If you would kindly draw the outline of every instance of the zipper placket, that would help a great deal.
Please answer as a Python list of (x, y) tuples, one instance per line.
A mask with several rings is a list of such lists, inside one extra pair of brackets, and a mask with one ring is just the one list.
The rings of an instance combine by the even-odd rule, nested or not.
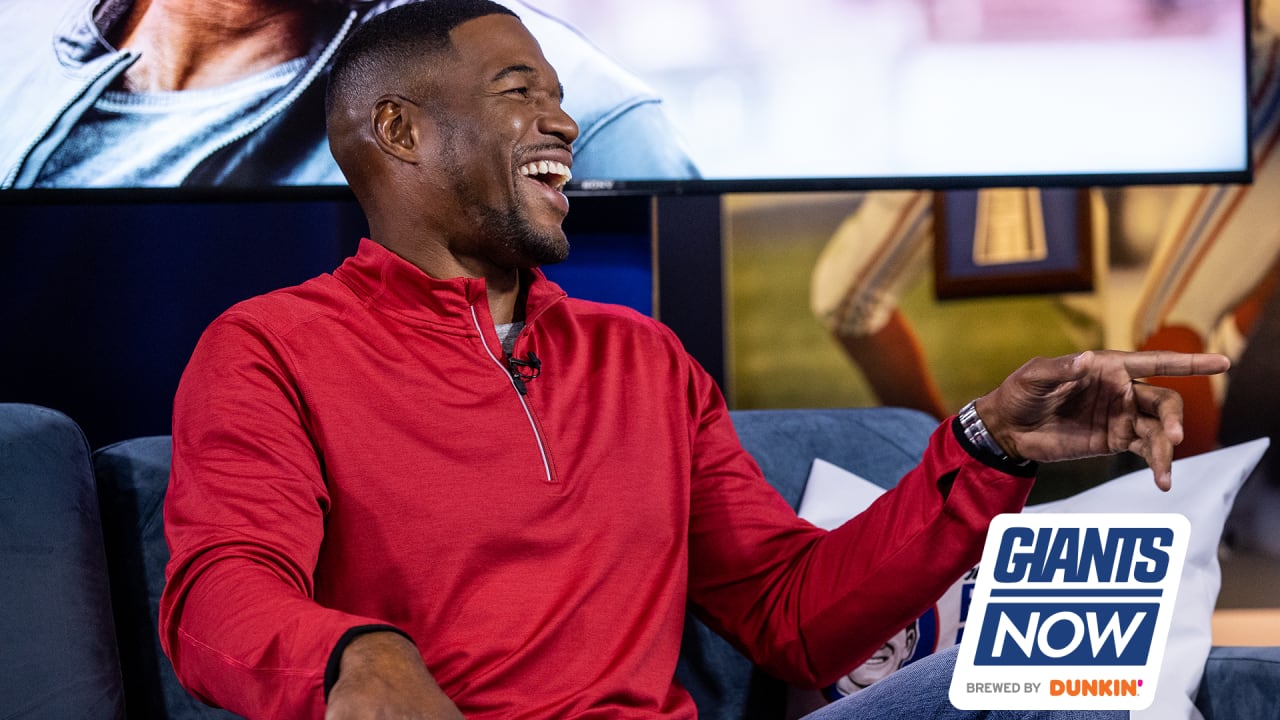
[(128, 64), (137, 56), (133, 51), (125, 50), (120, 52), (97, 73), (81, 86), (80, 91), (67, 101), (19, 155), (17, 161), (11, 170), (0, 182), (0, 189), (7, 189), (13, 187), (34, 150), (44, 141), (51, 130), (73, 106), (82, 101), (86, 92), (101, 82), (103, 78), (117, 70), (121, 64)]
[(335, 36), (324, 49), (314, 62), (283, 97), (257, 117), (250, 125), (244, 127), (209, 150), (197, 161), (194, 167), (199, 169), (200, 165), (219, 152), (244, 139), (260, 129), (287, 109), (314, 83), (329, 61), (337, 51), (359, 15), (358, 11), (352, 10)]
[(498, 357), (494, 355), (485, 337), (476, 309), (473, 305), (469, 307), (474, 325), (480, 336), (481, 344), (490, 359), (508, 379), (516, 393), (534, 436), (544, 468), (546, 482), (550, 484), (555, 482), (552, 472), (543, 437), (535, 421), (527, 402), (526, 395), (527, 390), (523, 385), (523, 381), (516, 375), (509, 372)]
[[(335, 36), (324, 49), (315, 62), (282, 98), (256, 118), (252, 124), (242, 129), (207, 152), (196, 163), (196, 167), (218, 152), (244, 139), (264, 126), (290, 106), (315, 80), (320, 74), (354, 24), (360, 13), (351, 10)], [(54, 121), (45, 127), (36, 140), (25, 149), (16, 165), (0, 183), (0, 188), (9, 188), (14, 184), (29, 156), (65, 112), (82, 97), (83, 92), (66, 104), (55, 117)], [(122, 62), (132, 59), (136, 54), (131, 51), (121, 51), (119, 59), (111, 63), (86, 84), (86, 88), (91, 87)]]

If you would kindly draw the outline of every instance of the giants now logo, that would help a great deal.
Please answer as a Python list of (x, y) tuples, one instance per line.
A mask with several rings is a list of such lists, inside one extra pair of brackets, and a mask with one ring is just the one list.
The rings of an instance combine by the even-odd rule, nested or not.
[[(1143, 709), (1153, 700), (1190, 530), (1186, 517), (1174, 514), (1029, 514), (998, 516), (991, 524), (950, 691), (951, 702), (960, 709)], [(1077, 691), (1067, 693), (1064, 678), (1070, 678)]]

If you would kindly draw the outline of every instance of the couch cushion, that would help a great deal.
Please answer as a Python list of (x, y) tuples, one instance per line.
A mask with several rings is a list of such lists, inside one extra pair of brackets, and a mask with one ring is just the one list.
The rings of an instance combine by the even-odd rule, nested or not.
[(1277, 699), (1280, 695), (1280, 647), (1214, 647), (1209, 653), (1196, 702), (1197, 707), (1203, 714), (1204, 720), (1244, 720), (1276, 717)]
[(770, 410), (743, 410), (731, 412), (731, 416), (742, 444), (760, 466), (765, 477), (794, 508), (799, 506), (814, 458), (820, 457), (833, 464), (850, 470), (884, 488), (893, 487), (904, 474), (918, 463), (938, 421), (919, 411), (897, 408), (865, 408)]
[(105, 542), (112, 579), (112, 598), (118, 635), (125, 639), (120, 648), (126, 697), (131, 717), (182, 720), (238, 717), (230, 713), (205, 706), (182, 688), (158, 640), (159, 599), (164, 583), (164, 570), (170, 554), (163, 533), (163, 503), (169, 477), (171, 442), (169, 435), (131, 439), (98, 450), (92, 455), (104, 517)]
[(7, 717), (113, 719), (124, 718), (124, 699), (111, 612), (108, 570), (102, 547), (102, 530), (87, 442), (79, 427), (62, 413), (32, 405), (0, 404), (0, 586), (3, 598), (0, 627), (0, 712)]

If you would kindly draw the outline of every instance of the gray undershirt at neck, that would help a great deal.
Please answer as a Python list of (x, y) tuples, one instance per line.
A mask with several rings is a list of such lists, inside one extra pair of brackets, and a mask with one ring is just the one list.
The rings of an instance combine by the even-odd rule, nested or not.
[(495, 324), (495, 328), (505, 354), (509, 356), (513, 354), (514, 346), (516, 340), (525, 323), (522, 321), (505, 324)]
[(79, 121), (41, 169), (35, 186), (99, 187), (179, 186), (200, 162), (252, 123), (274, 95), (307, 66), (307, 58), (298, 58), (233, 82), (207, 89), (144, 93), (115, 90), (103, 93)]

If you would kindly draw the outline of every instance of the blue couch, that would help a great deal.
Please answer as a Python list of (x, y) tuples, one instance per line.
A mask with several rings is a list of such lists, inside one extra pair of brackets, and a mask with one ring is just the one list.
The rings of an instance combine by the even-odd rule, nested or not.
[[(231, 714), (201, 705), (179, 686), (156, 638), (156, 616), (167, 551), (163, 538), (162, 503), (167, 484), (170, 449), (168, 437), (137, 438), (91, 452), (80, 428), (63, 414), (31, 405), (0, 403), (0, 629), (0, 717), (101, 719), (234, 718)], [(890, 487), (919, 457), (934, 422), (922, 414), (898, 409), (738, 411), (733, 416), (742, 439), (772, 483), (793, 506), (798, 505), (813, 457), (819, 456)], [(729, 645), (695, 621), (689, 621), (678, 676), (696, 697), (702, 717), (714, 720), (783, 717), (785, 699), (784, 686), (756, 670)], [(1213, 648), (1197, 702), (1207, 720), (1250, 720), (1280, 717), (1280, 648)]]

